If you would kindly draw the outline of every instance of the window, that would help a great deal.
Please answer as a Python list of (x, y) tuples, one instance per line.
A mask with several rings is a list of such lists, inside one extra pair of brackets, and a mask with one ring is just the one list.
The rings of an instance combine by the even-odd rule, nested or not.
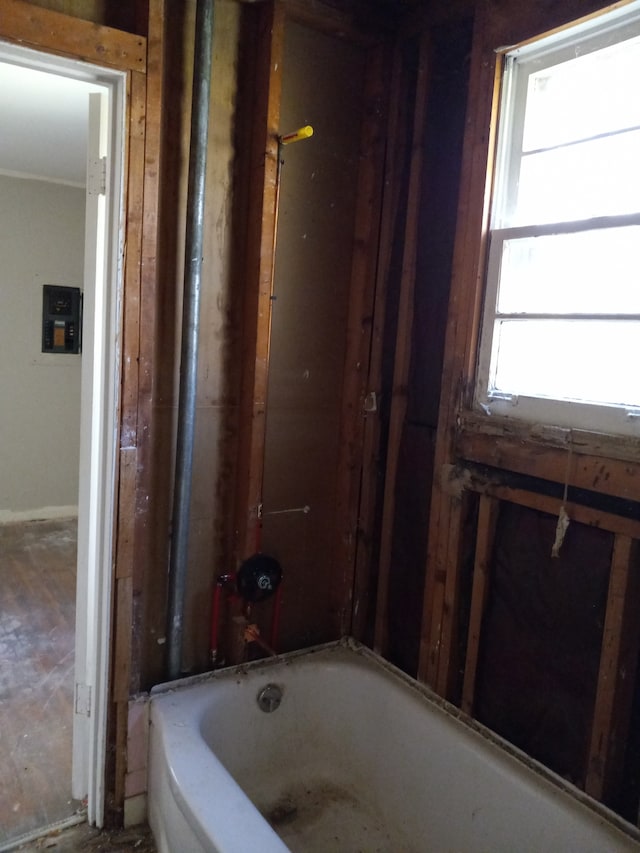
[(597, 19), (514, 50), (505, 55), (495, 178), (493, 191), (485, 305), (481, 332), (475, 401), (478, 407), (488, 412), (535, 422), (624, 434), (640, 435), (640, 4), (636, 2)]

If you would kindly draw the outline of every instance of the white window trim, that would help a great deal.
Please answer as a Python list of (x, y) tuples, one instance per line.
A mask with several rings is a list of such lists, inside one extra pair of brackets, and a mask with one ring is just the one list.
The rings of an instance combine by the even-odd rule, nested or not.
[(513, 131), (523, 132), (527, 83), (522, 84), (522, 75), (527, 79), (532, 72), (575, 56), (575, 39), (585, 39), (581, 44), (584, 53), (600, 48), (613, 41), (610, 34), (615, 33), (615, 41), (621, 40), (621, 34), (638, 35), (640, 19), (640, 0), (635, 1), (607, 13), (605, 18), (591, 18), (577, 26), (505, 51), (499, 122), (509, 132), (498, 132), (491, 226), (489, 237), (483, 314), (480, 329), (474, 400), (474, 408), (486, 414), (515, 419), (533, 424), (542, 424), (629, 436), (640, 436), (640, 407), (630, 407), (521, 395), (511, 395), (489, 391), (492, 372), (492, 345), (497, 315), (496, 311), (503, 244), (508, 239), (572, 233), (589, 230), (640, 224), (640, 212), (626, 215), (600, 217), (576, 221), (505, 227), (498, 216), (507, 210), (509, 186), (513, 186), (513, 173), (518, 174), (519, 158), (511, 155), (514, 143)]

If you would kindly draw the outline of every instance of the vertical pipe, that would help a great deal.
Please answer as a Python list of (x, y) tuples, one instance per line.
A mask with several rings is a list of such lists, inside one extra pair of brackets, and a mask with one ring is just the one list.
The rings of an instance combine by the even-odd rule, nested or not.
[(187, 209), (180, 379), (176, 458), (169, 574), (168, 629), (168, 680), (176, 679), (181, 673), (184, 606), (188, 553), (188, 542), (195, 419), (203, 236), (204, 205), (213, 35), (213, 0), (197, 0), (195, 32), (193, 85)]

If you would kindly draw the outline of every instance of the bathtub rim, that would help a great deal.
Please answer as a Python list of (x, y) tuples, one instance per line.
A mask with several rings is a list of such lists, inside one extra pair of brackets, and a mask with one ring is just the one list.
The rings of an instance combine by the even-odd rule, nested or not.
[(149, 693), (150, 701), (175, 692), (251, 673), (267, 672), (279, 666), (286, 666), (301, 658), (309, 658), (318, 654), (347, 649), (385, 671), (393, 680), (398, 680), (409, 689), (440, 710), (448, 717), (456, 721), (511, 757), (548, 783), (575, 800), (605, 823), (610, 824), (640, 846), (640, 828), (631, 823), (602, 803), (514, 745), (433, 691), (431, 687), (412, 677), (359, 641), (348, 635), (338, 640), (299, 649), (266, 658), (214, 670), (155, 685)]

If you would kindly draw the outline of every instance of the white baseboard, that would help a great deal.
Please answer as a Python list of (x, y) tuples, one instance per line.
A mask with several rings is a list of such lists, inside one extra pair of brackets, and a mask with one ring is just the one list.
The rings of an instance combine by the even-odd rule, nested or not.
[(65, 518), (77, 518), (78, 512), (78, 506), (53, 506), (21, 511), (5, 510), (0, 510), (0, 524), (5, 524), (19, 522), (60, 519)]

